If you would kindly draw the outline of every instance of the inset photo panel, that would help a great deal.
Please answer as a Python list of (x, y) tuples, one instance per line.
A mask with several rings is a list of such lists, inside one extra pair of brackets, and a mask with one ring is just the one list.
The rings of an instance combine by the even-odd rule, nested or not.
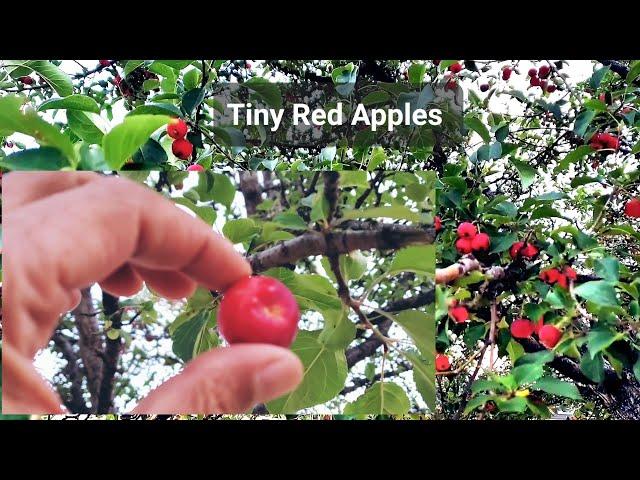
[(274, 415), (325, 415), (348, 419), (391, 418), (426, 418), (435, 411), (435, 172), (355, 171), (325, 172), (213, 171), (200, 172), (10, 172), (3, 176), (3, 344), (3, 413), (64, 418), (72, 414), (123, 415), (222, 415), (226, 418), (253, 418)]

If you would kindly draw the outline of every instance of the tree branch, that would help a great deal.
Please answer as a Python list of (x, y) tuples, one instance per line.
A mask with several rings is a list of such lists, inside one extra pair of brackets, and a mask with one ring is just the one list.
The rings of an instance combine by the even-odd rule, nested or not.
[[(114, 380), (121, 349), (122, 340), (119, 335), (117, 339), (106, 338), (106, 347), (104, 352), (103, 361), (102, 377), (99, 391), (97, 409), (97, 414), (105, 414), (113, 411), (113, 396)], [(111, 328), (119, 330), (122, 326), (121, 321), (122, 311), (119, 307), (119, 302), (118, 297), (113, 296), (103, 291), (102, 300), (105, 315), (112, 321)]]
[(82, 387), (83, 377), (80, 368), (80, 360), (71, 343), (70, 339), (57, 329), (52, 338), (56, 349), (60, 352), (67, 363), (63, 370), (63, 374), (69, 379), (71, 385), (68, 399), (62, 395), (64, 404), (70, 412), (82, 414), (86, 414), (90, 413), (90, 409), (86, 404), (82, 394)]
[(418, 227), (396, 224), (381, 224), (369, 230), (358, 231), (318, 232), (308, 232), (296, 238), (282, 242), (268, 249), (250, 256), (249, 260), (254, 272), (258, 273), (274, 267), (294, 263), (303, 258), (318, 255), (331, 255), (348, 253), (355, 250), (395, 250), (406, 246), (420, 244), (432, 244), (435, 238), (435, 230), (431, 227)]

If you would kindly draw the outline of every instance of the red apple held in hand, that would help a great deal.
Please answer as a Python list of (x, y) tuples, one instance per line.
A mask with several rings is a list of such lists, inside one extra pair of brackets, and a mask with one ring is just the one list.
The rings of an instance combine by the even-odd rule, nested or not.
[(518, 318), (512, 323), (510, 328), (511, 334), (514, 338), (528, 338), (534, 333), (535, 329), (534, 324), (529, 320), (525, 318)]
[(183, 138), (174, 140), (172, 144), (172, 151), (175, 156), (183, 160), (187, 160), (193, 152), (193, 145), (187, 140)]
[(559, 341), (562, 335), (562, 333), (558, 328), (553, 325), (544, 325), (539, 329), (538, 336), (541, 344), (545, 346), (546, 348), (551, 349), (555, 347)]
[(193, 164), (195, 165), (190, 165), (187, 169), (187, 171), (196, 172), (204, 172), (205, 170), (203, 166), (199, 164)]
[(472, 240), (472, 249), (475, 251), (485, 251), (489, 249), (490, 243), (490, 237), (485, 233), (478, 233)]
[(640, 218), (640, 199), (636, 198), (633, 198), (627, 202), (624, 209), (625, 215), (635, 218)]
[(463, 238), (467, 238), (472, 239), (477, 233), (477, 228), (470, 222), (462, 222), (457, 229), (457, 233), (458, 237)]
[(463, 255), (471, 253), (473, 250), (472, 239), (468, 238), (460, 238), (456, 241), (455, 246), (458, 252)]
[(224, 292), (223, 297), (218, 309), (217, 320), (219, 331), (222, 336), (229, 344), (244, 343), (266, 343), (285, 347), (289, 347), (296, 337), (300, 312), (296, 299), (291, 292), (283, 283), (276, 279), (264, 276), (251, 276), (241, 279)]
[(442, 371), (446, 371), (450, 369), (450, 362), (449, 357), (443, 354), (437, 354), (435, 360), (435, 362), (436, 370), (441, 372)]
[(171, 138), (176, 139), (184, 138), (187, 132), (188, 128), (187, 124), (183, 120), (178, 118), (173, 118), (175, 119), (171, 119), (166, 128), (167, 133)]

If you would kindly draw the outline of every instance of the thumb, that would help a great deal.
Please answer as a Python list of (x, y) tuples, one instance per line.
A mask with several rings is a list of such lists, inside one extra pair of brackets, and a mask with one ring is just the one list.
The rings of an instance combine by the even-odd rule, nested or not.
[(243, 413), (256, 405), (278, 397), (295, 389), (302, 379), (303, 367), (297, 356), (287, 349), (270, 345), (258, 344), (246, 344), (223, 348), (218, 348), (202, 354), (188, 364), (182, 372), (161, 385), (138, 404), (132, 413), (137, 414), (220, 414)]

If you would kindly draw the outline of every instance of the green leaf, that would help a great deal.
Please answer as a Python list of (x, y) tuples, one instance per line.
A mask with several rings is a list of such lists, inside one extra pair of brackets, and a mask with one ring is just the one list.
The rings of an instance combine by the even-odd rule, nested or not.
[(62, 97), (70, 96), (73, 92), (73, 85), (70, 77), (58, 67), (49, 61), (43, 60), (29, 60), (23, 64), (37, 73)]
[(247, 242), (260, 232), (260, 227), (256, 225), (252, 219), (241, 218), (241, 219), (230, 220), (226, 222), (222, 230), (224, 236), (230, 240), (234, 244)]
[(276, 215), (273, 220), (276, 224), (284, 228), (292, 230), (307, 230), (308, 226), (306, 222), (296, 213), (290, 212), (287, 212)]
[(390, 94), (383, 90), (379, 90), (370, 93), (363, 98), (362, 103), (363, 105), (368, 106), (385, 103), (391, 99)]
[(156, 62), (166, 65), (172, 68), (177, 70), (181, 70), (192, 63), (192, 60), (157, 60)]
[(534, 182), (537, 174), (537, 170), (526, 163), (511, 157), (510, 160), (511, 162), (517, 170), (521, 180), (522, 187), (526, 189), (531, 186)]
[(0, 159), (0, 166), (13, 170), (29, 170), (34, 171), (43, 170), (58, 170), (70, 166), (68, 159), (57, 148), (51, 147), (40, 147), (42, 148), (29, 149), (20, 151)]
[(463, 413), (465, 416), (475, 410), (479, 408), (483, 408), (487, 402), (494, 400), (497, 398), (493, 395), (479, 395), (472, 398), (467, 404)]
[(111, 340), (117, 340), (119, 337), (120, 339), (121, 330), (119, 329), (109, 329), (106, 333), (107, 337)]
[(104, 132), (96, 125), (92, 119), (96, 114), (73, 110), (75, 111), (67, 111), (67, 119), (69, 127), (73, 133), (86, 142), (90, 144), (101, 144), (104, 137)]
[(242, 83), (241, 86), (252, 90), (258, 94), (270, 108), (278, 109), (282, 108), (282, 95), (278, 84), (261, 77), (253, 77)]
[(609, 66), (605, 66), (595, 71), (590, 78), (589, 83), (592, 89), (598, 89), (602, 80), (610, 68)]
[(145, 63), (144, 60), (128, 60), (124, 67), (124, 76), (126, 77), (136, 69), (141, 66)]
[(187, 316), (183, 321), (179, 315), (175, 322), (182, 320), (180, 324), (174, 330), (171, 334), (173, 342), (172, 348), (174, 353), (186, 363), (198, 355), (217, 346), (219, 341), (213, 330), (215, 323), (215, 313), (207, 310), (203, 310), (192, 316)]
[(196, 88), (186, 92), (182, 98), (182, 106), (184, 110), (187, 115), (191, 115), (196, 108), (201, 104), (204, 99), (206, 92), (206, 90), (202, 88)]
[(597, 112), (603, 112), (607, 110), (607, 105), (603, 102), (597, 99), (593, 99), (586, 101), (583, 105), (584, 107)]
[(183, 79), (183, 83), (185, 90), (191, 90), (197, 87), (200, 82), (201, 74), (200, 70), (194, 67), (190, 69), (184, 74)]
[(136, 108), (127, 114), (127, 117), (139, 115), (165, 115), (173, 117), (181, 117), (182, 113), (179, 108), (172, 104), (166, 103), (148, 103), (150, 104), (143, 105)]
[(85, 95), (77, 94), (76, 95), (72, 95), (62, 98), (53, 98), (45, 101), (38, 106), (38, 111), (42, 111), (54, 109), (77, 110), (90, 112), (98, 114), (100, 113), (100, 108), (97, 102), (92, 98)]
[(489, 392), (491, 391), (500, 393), (505, 391), (505, 386), (501, 383), (494, 380), (485, 379), (476, 380), (472, 385), (471, 392), (474, 394), (481, 392)]
[(22, 112), (21, 108), (26, 100), (24, 97), (13, 95), (9, 95), (0, 98), (0, 130), (5, 135), (9, 135), (14, 132), (22, 133), (32, 137), (42, 146), (49, 146), (57, 148), (72, 162), (75, 158), (75, 153), (73, 145), (67, 136), (60, 132), (57, 127), (48, 123), (39, 117), (36, 112), (31, 109)]
[(599, 353), (592, 357), (588, 354), (583, 355), (581, 360), (580, 367), (581, 371), (585, 374), (585, 376), (591, 380), (596, 383), (601, 383), (604, 379), (604, 363), (602, 355)]
[(528, 363), (514, 368), (511, 373), (518, 386), (522, 386), (531, 383), (535, 381), (543, 375), (543, 365), (539, 363)]
[(149, 138), (152, 133), (168, 123), (169, 117), (157, 115), (137, 115), (139, 116), (125, 117), (123, 122), (115, 127), (105, 135), (102, 141), (102, 146), (105, 154), (105, 158), (110, 168), (119, 170), (126, 162)]
[(418, 223), (422, 220), (420, 214), (412, 211), (408, 207), (401, 205), (393, 205), (395, 206), (379, 207), (375, 207), (363, 209), (345, 210), (343, 213), (343, 219), (368, 218), (381, 218), (403, 219)]
[(416, 385), (418, 391), (430, 410), (435, 410), (436, 406), (435, 375), (434, 360), (434, 355), (427, 357), (429, 361), (422, 358), (414, 352), (403, 352), (403, 355), (410, 361), (413, 366), (413, 379)]
[(177, 197), (172, 199), (176, 203), (184, 206), (188, 208), (192, 211), (209, 225), (213, 225), (217, 217), (217, 214), (215, 210), (212, 206), (198, 206), (192, 201), (186, 198), (182, 197)]
[(346, 358), (343, 349), (332, 349), (318, 340), (320, 331), (299, 331), (296, 339), (291, 347), (292, 352), (299, 357), (303, 365), (303, 380), (294, 391), (265, 404), (271, 414), (289, 414), (294, 413), (301, 409), (324, 403), (334, 398), (344, 387), (348, 372)]
[(357, 77), (358, 68), (352, 63), (340, 67), (334, 68), (331, 74), (332, 79), (336, 87), (336, 91), (341, 95), (345, 97), (351, 94), (354, 88)]
[(400, 415), (406, 414), (410, 408), (410, 401), (403, 389), (398, 385), (394, 383), (382, 382), (377, 382), (367, 389), (363, 395), (345, 407), (344, 414), (348, 415), (369, 414), (377, 414)]
[(596, 112), (589, 110), (585, 110), (576, 116), (573, 130), (575, 134), (581, 137), (584, 136), (589, 125), (595, 116)]
[(423, 245), (421, 246), (411, 246), (403, 248), (396, 252), (388, 272), (391, 275), (395, 275), (401, 272), (409, 271), (423, 275), (433, 275), (435, 272), (435, 245)]
[(534, 390), (540, 390), (550, 394), (564, 397), (576, 400), (581, 400), (582, 398), (577, 387), (572, 383), (566, 382), (554, 377), (546, 376), (537, 380), (530, 388)]
[(502, 233), (494, 240), (494, 238), (491, 239), (491, 246), (492, 244), (491, 253), (500, 253), (507, 250), (518, 240), (518, 235), (512, 232), (507, 233)]
[(166, 152), (160, 143), (151, 138), (134, 154), (133, 159), (135, 163), (140, 163), (154, 168), (167, 162), (168, 157)]
[(507, 345), (507, 352), (513, 365), (521, 357), (525, 354), (524, 347), (519, 343), (511, 339)]
[(639, 75), (640, 77), (640, 61), (635, 61), (631, 66), (628, 73), (626, 77), (626, 82), (629, 83), (633, 82)]
[(619, 304), (617, 298), (615, 289), (607, 281), (591, 281), (577, 286), (574, 290), (575, 294), (600, 306), (618, 306)]
[(413, 85), (420, 85), (423, 81), (425, 73), (427, 68), (426, 64), (422, 63), (412, 63), (408, 69), (407, 74), (408, 72), (408, 78), (409, 82)]
[(517, 397), (506, 400), (499, 398), (496, 399), (496, 404), (500, 411), (506, 413), (522, 413), (527, 410), (527, 398)]
[(78, 170), (96, 171), (105, 171), (109, 168), (104, 159), (104, 154), (100, 145), (93, 145), (83, 142), (79, 149), (79, 157)]
[(595, 262), (595, 273), (602, 278), (607, 281), (614, 283), (619, 281), (619, 276), (620, 264), (617, 259), (612, 257), (597, 259)]
[(365, 189), (369, 187), (369, 183), (367, 179), (368, 175), (366, 171), (358, 170), (346, 170), (340, 172), (340, 185), (343, 187), (349, 187), (353, 186), (365, 188)]
[(379, 166), (384, 164), (387, 160), (387, 156), (385, 151), (382, 147), (376, 146), (372, 150), (369, 162), (367, 167), (367, 171), (371, 171), (376, 170)]
[(395, 315), (395, 321), (405, 330), (421, 353), (424, 358), (431, 358), (435, 357), (435, 323), (432, 311), (430, 314), (417, 310), (406, 310)]
[(599, 353), (607, 348), (612, 344), (625, 337), (624, 333), (613, 332), (607, 329), (599, 328), (590, 331), (587, 335), (587, 348), (592, 359)]
[(568, 153), (558, 164), (554, 169), (554, 173), (559, 173), (565, 170), (573, 163), (580, 161), (584, 157), (588, 155), (593, 152), (593, 151), (589, 145), (581, 145), (574, 150)]
[(640, 356), (638, 356), (638, 358), (633, 367), (633, 371), (635, 376), (638, 381), (640, 381)]
[(551, 218), (555, 217), (560, 218), (564, 218), (560, 212), (552, 207), (547, 205), (543, 205), (532, 212), (530, 219), (532, 220), (544, 218)]
[(482, 138), (484, 142), (488, 144), (491, 140), (490, 132), (487, 128), (479, 118), (474, 116), (468, 116), (464, 118), (464, 125), (476, 132)]

